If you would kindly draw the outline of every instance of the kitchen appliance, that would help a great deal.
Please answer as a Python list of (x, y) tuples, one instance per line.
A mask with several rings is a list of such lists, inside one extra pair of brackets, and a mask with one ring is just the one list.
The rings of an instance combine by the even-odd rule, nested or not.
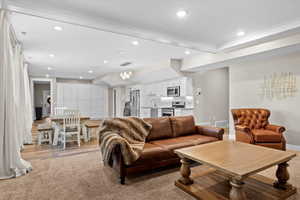
[(168, 87), (167, 90), (167, 96), (170, 97), (179, 97), (180, 95), (180, 86), (171, 86), (173, 87)]
[(185, 104), (187, 104), (183, 101), (173, 101), (172, 103), (172, 107), (175, 108), (185, 108)]
[(140, 115), (140, 90), (131, 90), (130, 93), (130, 115), (133, 116), (139, 117)]
[(168, 108), (163, 108), (161, 109), (162, 113), (162, 116), (174, 116), (175, 112), (174, 108), (170, 107)]

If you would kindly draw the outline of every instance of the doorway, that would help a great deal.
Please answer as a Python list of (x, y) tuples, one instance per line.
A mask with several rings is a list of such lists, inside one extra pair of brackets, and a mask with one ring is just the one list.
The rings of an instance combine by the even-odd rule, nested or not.
[(52, 112), (52, 101), (53, 103), (52, 94), (52, 80), (50, 79), (31, 79), (32, 100), (33, 110), (33, 115), (35, 120), (41, 120), (50, 116)]

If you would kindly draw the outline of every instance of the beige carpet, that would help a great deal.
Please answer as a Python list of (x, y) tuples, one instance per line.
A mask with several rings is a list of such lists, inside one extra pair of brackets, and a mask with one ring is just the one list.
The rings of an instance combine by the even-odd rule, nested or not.
[[(0, 200), (43, 200), (50, 199), (57, 200), (64, 199), (77, 200), (81, 199), (122, 200), (148, 199), (151, 200), (190, 200), (194, 199), (174, 186), (174, 182), (179, 176), (178, 169), (174, 168), (156, 172), (149, 173), (140, 176), (132, 177), (127, 181), (127, 185), (121, 185), (117, 183), (117, 178), (111, 169), (104, 167), (101, 161), (99, 151), (97, 147), (78, 149), (63, 151), (52, 151), (51, 153), (43, 151), (32, 154), (32, 152), (22, 154), (26, 159), (31, 161), (34, 170), (27, 175), (14, 179), (0, 181)], [(291, 177), (290, 182), (299, 188), (300, 186), (300, 155), (298, 152), (298, 157), (291, 161), (289, 169)], [(263, 174), (272, 177), (275, 172), (275, 168), (263, 171)], [(300, 199), (299, 194), (289, 199)]]
[[(97, 141), (93, 140), (87, 143), (83, 143), (79, 149), (76, 144), (68, 144), (67, 151), (62, 151), (50, 145), (27, 145), (22, 154), (23, 159), (30, 161), (33, 167), (33, 171), (24, 176), (13, 179), (5, 180), (0, 180), (0, 200), (82, 200), (94, 199), (109, 200), (188, 200), (192, 200), (193, 198), (174, 186), (174, 182), (179, 176), (179, 168), (174, 168), (152, 172), (127, 179), (127, 185), (120, 185), (116, 175), (112, 170), (103, 166), (97, 145)], [(300, 151), (297, 157), (290, 162), (289, 172), (291, 177), (290, 182), (298, 188), (300, 188)], [(272, 168), (263, 172), (262, 174), (272, 178), (274, 178), (276, 168)], [(299, 193), (288, 200), (300, 199)], [(36, 136), (36, 131), (33, 131), (33, 136)]]

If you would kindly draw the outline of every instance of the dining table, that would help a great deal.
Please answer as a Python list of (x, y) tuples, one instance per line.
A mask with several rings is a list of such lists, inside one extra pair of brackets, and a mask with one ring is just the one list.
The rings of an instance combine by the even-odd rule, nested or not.
[[(62, 127), (63, 123), (64, 116), (62, 115), (54, 115), (49, 117), (50, 121), (54, 130), (53, 142), (52, 145), (57, 147), (59, 138), (59, 133)], [(86, 121), (90, 120), (90, 117), (84, 116), (80, 116), (80, 123), (82, 132), (82, 136), (85, 142), (89, 141), (88, 140), (88, 135), (86, 129), (84, 127), (84, 123), (85, 125)]]

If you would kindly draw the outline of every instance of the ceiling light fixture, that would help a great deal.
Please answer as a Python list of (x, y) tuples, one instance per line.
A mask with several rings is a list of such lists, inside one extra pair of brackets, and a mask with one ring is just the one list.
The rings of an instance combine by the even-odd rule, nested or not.
[(47, 68), (49, 71), (53, 69), (50, 67)]
[(82, 75), (81, 77), (80, 75), (79, 79), (83, 79)]
[(121, 72), (120, 75), (121, 79), (124, 80), (130, 79), (132, 75), (132, 72), (130, 71), (125, 72), (127, 71), (123, 72)]
[(63, 30), (62, 27), (58, 26), (54, 26), (54, 30), (58, 31), (62, 31)]
[(133, 41), (132, 44), (136, 46), (140, 45), (139, 44), (139, 42), (137, 41)]
[(44, 75), (47, 77), (45, 78), (49, 78), (49, 74)]
[(186, 55), (190, 55), (192, 53), (188, 50), (186, 50), (185, 53)]
[(88, 73), (92, 74), (94, 72), (91, 70), (89, 70)]
[(106, 60), (104, 60), (103, 63), (106, 64), (109, 62)]
[(245, 32), (243, 31), (239, 31), (238, 33), (237, 31), (237, 36), (244, 36), (245, 34)]
[(53, 54), (49, 54), (49, 57), (54, 58), (56, 56)]
[(176, 14), (177, 16), (177, 17), (181, 19), (186, 17), (187, 13), (187, 11), (183, 10), (179, 10), (179, 12), (178, 10)]

